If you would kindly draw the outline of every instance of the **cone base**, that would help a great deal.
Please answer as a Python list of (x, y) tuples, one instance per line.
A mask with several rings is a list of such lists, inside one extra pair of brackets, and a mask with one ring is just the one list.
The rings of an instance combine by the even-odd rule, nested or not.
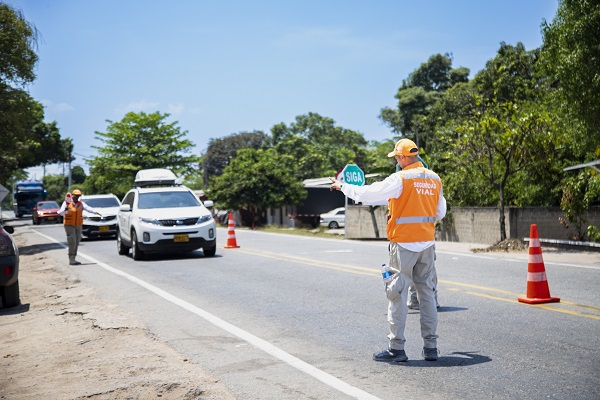
[(224, 246), (224, 248), (240, 248), (240, 246), (236, 245), (228, 245)]
[(523, 298), (519, 297), (517, 301), (529, 304), (540, 304), (554, 302), (560, 302), (560, 298), (556, 297), (542, 298)]

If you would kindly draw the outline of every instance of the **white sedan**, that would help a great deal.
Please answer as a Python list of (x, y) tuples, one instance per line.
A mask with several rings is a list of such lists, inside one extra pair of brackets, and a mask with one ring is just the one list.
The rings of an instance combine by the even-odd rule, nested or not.
[(327, 227), (330, 229), (337, 229), (341, 227), (344, 227), (345, 223), (345, 207), (340, 207), (329, 211), (326, 213), (320, 214), (320, 225)]

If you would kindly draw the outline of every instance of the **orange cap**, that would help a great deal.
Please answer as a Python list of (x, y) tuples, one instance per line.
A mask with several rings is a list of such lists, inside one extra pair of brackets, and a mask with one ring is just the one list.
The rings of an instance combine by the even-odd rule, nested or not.
[(418, 156), (419, 152), (418, 148), (414, 142), (405, 138), (398, 141), (395, 146), (392, 152), (388, 153), (387, 157), (393, 157), (401, 155), (406, 156)]

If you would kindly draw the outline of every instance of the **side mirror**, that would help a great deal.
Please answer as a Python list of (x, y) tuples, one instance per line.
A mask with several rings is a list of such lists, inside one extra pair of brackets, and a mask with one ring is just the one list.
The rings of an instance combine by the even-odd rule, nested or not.
[(214, 204), (212, 200), (207, 200), (203, 202), (203, 203), (206, 208), (210, 208), (213, 207)]
[(120, 204), (119, 211), (127, 212), (130, 212), (131, 210), (131, 208), (129, 204), (122, 204), (121, 206)]
[(12, 226), (3, 226), (4, 230), (10, 234), (13, 234), (14, 232), (14, 227)]

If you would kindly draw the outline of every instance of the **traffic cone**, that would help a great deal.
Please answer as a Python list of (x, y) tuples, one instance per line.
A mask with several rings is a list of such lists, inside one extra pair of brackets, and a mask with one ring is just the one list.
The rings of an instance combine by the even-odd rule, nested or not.
[(225, 247), (226, 248), (238, 248), (241, 247), (237, 245), (234, 229), (234, 225), (233, 214), (229, 212), (228, 223), (228, 234), (227, 243)]
[(536, 223), (530, 226), (530, 233), (529, 254), (527, 286), (527, 297), (519, 297), (517, 301), (532, 304), (537, 304), (553, 302), (560, 302), (560, 298), (556, 297), (551, 297), (547, 280)]

